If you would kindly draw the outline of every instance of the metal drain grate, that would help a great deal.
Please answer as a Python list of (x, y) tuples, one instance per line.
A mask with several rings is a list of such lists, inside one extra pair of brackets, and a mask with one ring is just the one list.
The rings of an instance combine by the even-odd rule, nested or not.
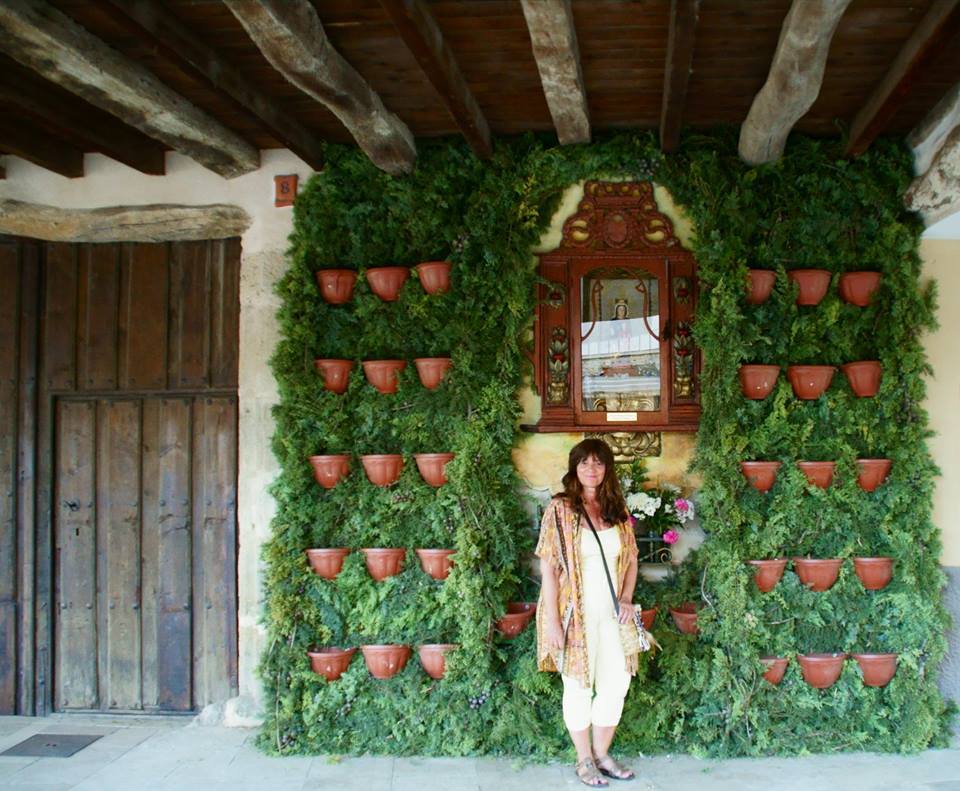
[(102, 734), (95, 735), (49, 734), (34, 735), (1, 753), (0, 756), (58, 757), (70, 757), (95, 741), (101, 738)]

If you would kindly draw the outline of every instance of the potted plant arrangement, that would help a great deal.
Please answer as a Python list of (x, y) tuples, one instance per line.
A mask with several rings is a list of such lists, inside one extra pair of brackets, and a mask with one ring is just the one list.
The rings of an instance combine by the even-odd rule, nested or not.
[(748, 269), (748, 285), (747, 302), (752, 305), (758, 305), (764, 303), (770, 296), (776, 281), (776, 273), (774, 270), (762, 269)]
[(368, 394), (362, 398), (358, 398), (354, 413), (354, 452), (358, 455), (367, 479), (377, 487), (386, 487), (398, 482), (404, 467), (404, 456), (395, 450), (399, 444), (396, 438), (391, 413), (379, 403), (379, 396)]
[(813, 306), (818, 304), (825, 296), (829, 287), (832, 276), (830, 271), (821, 269), (801, 268), (788, 271), (787, 275), (790, 280), (798, 285), (798, 291), (796, 302), (797, 306)]
[(439, 295), (445, 293), (449, 290), (451, 265), (450, 261), (430, 261), (418, 264), (414, 268), (424, 290), (431, 295)]
[(851, 655), (857, 663), (860, 669), (864, 685), (872, 687), (884, 687), (892, 680), (897, 671), (899, 660), (898, 648), (891, 641), (891, 635), (895, 634), (891, 620), (896, 617), (892, 609), (871, 609), (866, 621), (859, 625), (855, 644), (859, 650)]
[(882, 275), (877, 271), (859, 271), (857, 272), (848, 272), (840, 275), (838, 286), (839, 294), (844, 301), (854, 306), (863, 307), (869, 306), (873, 295), (879, 287)]
[(308, 652), (313, 672), (324, 677), (329, 682), (338, 680), (348, 667), (357, 649), (355, 648), (321, 647)]
[(323, 379), (325, 389), (338, 395), (345, 393), (349, 384), (349, 374), (354, 364), (353, 360), (333, 358), (314, 359), (314, 368)]
[(418, 649), (418, 657), (425, 672), (435, 680), (442, 679), (445, 674), (446, 666), (445, 655), (460, 647), (453, 643), (426, 643), (420, 645)]
[(315, 271), (315, 276), (321, 296), (327, 304), (338, 305), (346, 303), (351, 299), (358, 273), (350, 269), (338, 268), (328, 268)]
[(695, 504), (691, 499), (683, 496), (680, 488), (674, 485), (650, 486), (642, 459), (629, 464), (618, 465), (617, 473), (639, 545), (641, 538), (654, 542), (658, 540), (672, 548), (682, 537), (685, 528), (695, 517)]
[(429, 390), (433, 390), (438, 387), (452, 366), (452, 359), (449, 357), (420, 357), (414, 359), (414, 363), (417, 373), (422, 385)]
[(403, 285), (409, 276), (410, 271), (407, 267), (397, 266), (386, 266), (366, 269), (365, 275), (372, 292), (386, 302), (396, 301)]
[(762, 400), (769, 396), (773, 389), (780, 373), (779, 365), (757, 364), (744, 364), (739, 367), (738, 372), (742, 392), (745, 397), (752, 400)]
[(796, 636), (800, 650), (797, 657), (805, 683), (816, 689), (827, 689), (839, 679), (847, 654), (842, 649), (845, 627), (833, 621), (819, 623), (813, 619), (823, 617), (818, 613), (804, 613), (799, 615), (796, 627)]
[(858, 476), (857, 481), (860, 488), (867, 492), (873, 492), (884, 483), (892, 467), (892, 460), (888, 458), (857, 458)]

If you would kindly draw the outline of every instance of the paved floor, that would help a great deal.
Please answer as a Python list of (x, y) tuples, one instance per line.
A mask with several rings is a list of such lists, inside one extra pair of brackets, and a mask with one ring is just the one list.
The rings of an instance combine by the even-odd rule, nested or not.
[[(0, 756), (0, 790), (47, 791), (192, 791), (253, 791), (338, 789), (344, 791), (520, 791), (580, 787), (568, 765), (527, 765), (502, 759), (298, 758), (269, 758), (253, 748), (254, 730), (195, 726), (187, 719), (56, 716), (43, 719), (0, 716), (0, 752), (39, 732), (102, 734), (100, 739), (70, 758), (27, 758)], [(784, 759), (699, 760), (685, 756), (662, 756), (629, 762), (641, 773), (637, 782), (617, 784), (622, 791), (749, 791), (753, 789), (811, 791), (960, 791), (960, 748), (906, 757), (860, 754)]]

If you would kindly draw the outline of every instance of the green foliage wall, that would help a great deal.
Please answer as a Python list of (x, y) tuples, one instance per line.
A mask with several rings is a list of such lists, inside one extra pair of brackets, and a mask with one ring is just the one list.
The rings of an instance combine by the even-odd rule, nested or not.
[[(266, 620), (271, 639), (261, 667), (269, 704), (261, 744), (278, 752), (570, 755), (561, 719), (559, 678), (535, 671), (533, 628), (509, 642), (490, 629), (509, 600), (536, 595), (521, 562), (536, 537), (520, 504), (510, 455), (517, 433), (524, 347), (534, 307), (535, 262), (530, 253), (568, 185), (583, 178), (650, 178), (666, 186), (693, 219), (703, 295), (695, 332), (704, 354), (703, 417), (695, 462), (704, 480), (699, 511), (709, 541), (657, 595), (660, 611), (654, 630), (665, 650), (653, 658), (644, 656), (626, 705), (616, 744), (624, 753), (677, 750), (732, 755), (853, 749), (914, 750), (943, 741), (947, 713), (934, 681), (945, 647), (938, 537), (930, 519), (934, 468), (927, 450), (921, 333), (933, 323), (933, 294), (919, 287), (918, 223), (900, 207), (910, 163), (897, 143), (883, 143), (853, 163), (841, 158), (838, 144), (795, 138), (780, 163), (750, 170), (737, 159), (733, 132), (688, 138), (679, 154), (663, 158), (649, 134), (624, 134), (592, 145), (560, 148), (530, 137), (499, 143), (493, 161), (480, 163), (458, 142), (423, 143), (416, 174), (397, 179), (378, 172), (358, 151), (330, 146), (328, 168), (311, 181), (297, 202), (289, 270), (279, 285), (283, 337), (273, 361), (281, 395), (274, 446), (283, 470), (272, 491), (280, 507), (266, 551)], [(764, 402), (747, 401), (738, 393), (737, 368), (743, 362), (844, 362), (880, 359), (886, 372), (877, 398), (855, 399), (840, 375), (819, 401), (798, 402), (784, 379)], [(458, 642), (442, 681), (429, 680), (415, 658), (389, 682), (371, 679), (359, 654), (341, 679), (329, 684), (311, 672), (305, 651), (313, 646), (393, 642)], [(408, 264), (447, 256), (453, 261), (453, 287), (447, 295), (428, 297), (412, 277), (395, 303), (382, 303), (360, 279), (350, 305), (329, 307), (319, 297), (312, 273), (319, 268)], [(843, 558), (890, 553), (897, 558), (894, 582), (883, 591), (865, 593), (847, 562), (833, 590), (811, 594), (789, 570), (773, 593), (757, 593), (744, 560), (796, 554)], [(886, 689), (865, 688), (851, 659), (834, 687), (820, 692), (805, 685), (794, 662), (779, 688), (762, 681), (759, 655), (884, 649), (901, 653), (900, 671)], [(380, 395), (355, 371), (343, 397), (324, 391), (311, 363), (315, 357), (412, 358), (451, 354), (454, 367), (437, 391), (425, 391), (409, 364), (396, 395)], [(879, 268), (885, 279), (871, 308), (853, 308), (831, 294), (816, 308), (796, 308), (785, 270), (806, 265), (840, 271)], [(350, 476), (329, 492), (314, 483), (306, 456), (334, 452), (404, 452), (408, 461), (399, 483), (385, 490), (369, 485), (355, 457)], [(350, 555), (338, 580), (327, 582), (310, 573), (302, 550), (312, 546), (402, 546), (410, 549), (403, 573), (378, 584), (368, 579), (360, 552)], [(784, 461), (776, 487), (765, 497), (747, 487), (737, 463), (755, 457)], [(856, 488), (854, 458), (885, 455), (895, 461), (889, 482), (870, 495)], [(454, 547), (456, 568), (442, 584), (422, 574), (411, 550), (417, 547)], [(420, 480), (410, 453), (454, 451), (447, 485), (435, 490)], [(809, 491), (792, 462), (802, 458), (839, 460), (837, 482), (827, 491)], [(775, 294), (766, 305), (751, 307), (742, 299), (747, 266), (777, 269)], [(702, 604), (700, 638), (679, 635), (668, 619), (667, 606), (693, 597)]]

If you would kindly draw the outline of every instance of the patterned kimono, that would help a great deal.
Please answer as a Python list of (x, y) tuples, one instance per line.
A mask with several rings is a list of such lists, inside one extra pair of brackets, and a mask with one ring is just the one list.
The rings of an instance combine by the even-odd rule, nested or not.
[[(538, 669), (542, 671), (557, 671), (580, 682), (584, 687), (589, 686), (589, 668), (584, 626), (581, 574), (580, 543), (582, 530), (590, 528), (564, 497), (554, 497), (543, 515), (536, 555), (554, 566), (558, 572), (559, 611), (565, 638), (563, 650), (551, 652), (546, 648), (545, 629), (545, 613), (542, 588), (536, 613)], [(626, 521), (613, 526), (619, 531), (621, 545), (615, 583), (617, 591), (621, 590), (630, 562), (637, 560), (638, 550), (635, 535), (631, 524)], [(627, 670), (634, 676), (637, 669), (637, 656), (627, 658)]]

